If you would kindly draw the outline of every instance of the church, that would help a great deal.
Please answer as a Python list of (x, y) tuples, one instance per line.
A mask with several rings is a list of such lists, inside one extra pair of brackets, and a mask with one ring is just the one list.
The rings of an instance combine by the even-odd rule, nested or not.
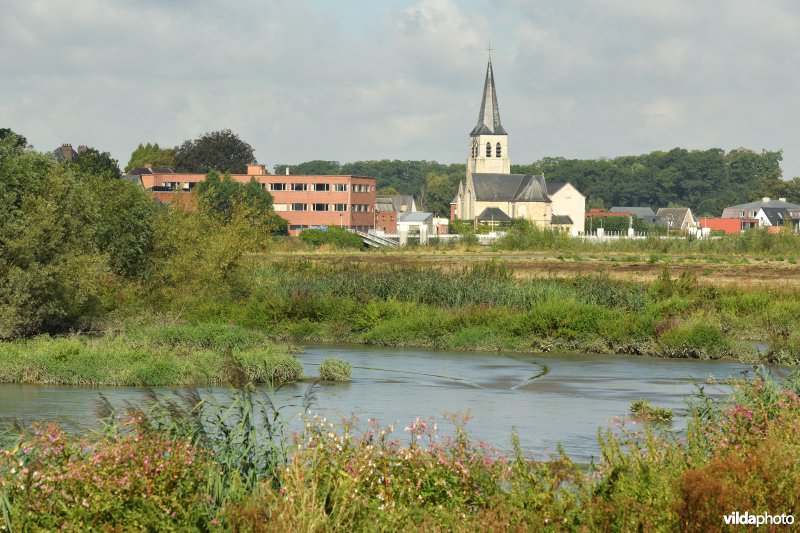
[(492, 66), (491, 56), (488, 63), (478, 121), (469, 135), (466, 180), (460, 183), (454, 203), (456, 217), (465, 220), (494, 223), (514, 219), (528, 219), (541, 227), (565, 229), (575, 236), (584, 231), (585, 207), (585, 197), (570, 183), (547, 183), (544, 174), (529, 176), (511, 173), (508, 142), (508, 134), (501, 123)]

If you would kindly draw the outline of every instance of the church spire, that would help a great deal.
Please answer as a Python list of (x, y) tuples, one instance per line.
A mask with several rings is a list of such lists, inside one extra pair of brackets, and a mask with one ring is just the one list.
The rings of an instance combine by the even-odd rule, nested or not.
[(482, 101), (477, 124), (470, 134), (472, 136), (488, 134), (491, 135), (507, 135), (507, 133), (501, 125), (494, 80), (491, 59), (490, 55), (488, 63)]

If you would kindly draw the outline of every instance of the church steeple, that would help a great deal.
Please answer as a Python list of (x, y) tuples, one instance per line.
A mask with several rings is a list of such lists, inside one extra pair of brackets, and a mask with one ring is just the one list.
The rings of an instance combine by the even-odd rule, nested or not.
[(500, 121), (499, 109), (497, 99), (491, 60), (491, 55), (488, 62), (482, 100), (477, 124), (470, 134), (471, 136), (486, 135), (507, 135)]

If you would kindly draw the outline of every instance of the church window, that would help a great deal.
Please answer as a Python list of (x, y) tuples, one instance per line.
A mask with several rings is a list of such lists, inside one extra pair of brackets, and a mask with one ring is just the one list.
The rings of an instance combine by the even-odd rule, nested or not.
[(501, 157), (501, 145), (502, 144), (498, 143), (496, 145), (496, 157)]
[(491, 152), (492, 152), (491, 148), (491, 144), (492, 143), (488, 142), (486, 144), (486, 157), (491, 157)]

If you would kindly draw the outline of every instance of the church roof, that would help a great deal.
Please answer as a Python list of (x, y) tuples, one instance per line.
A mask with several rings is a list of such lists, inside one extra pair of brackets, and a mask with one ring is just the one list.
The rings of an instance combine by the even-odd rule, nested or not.
[(488, 207), (483, 210), (477, 217), (479, 221), (489, 221), (500, 222), (513, 220), (506, 213), (499, 208), (495, 207)]
[(481, 201), (530, 202), (534, 201), (545, 202), (551, 202), (546, 193), (547, 186), (543, 175), (531, 176), (516, 174), (478, 173), (472, 175), (473, 186), (475, 191), (475, 200)]
[(494, 135), (507, 135), (507, 133), (501, 125), (494, 80), (491, 59), (491, 57), (488, 63), (482, 101), (477, 124), (470, 134), (473, 136), (485, 134)]

